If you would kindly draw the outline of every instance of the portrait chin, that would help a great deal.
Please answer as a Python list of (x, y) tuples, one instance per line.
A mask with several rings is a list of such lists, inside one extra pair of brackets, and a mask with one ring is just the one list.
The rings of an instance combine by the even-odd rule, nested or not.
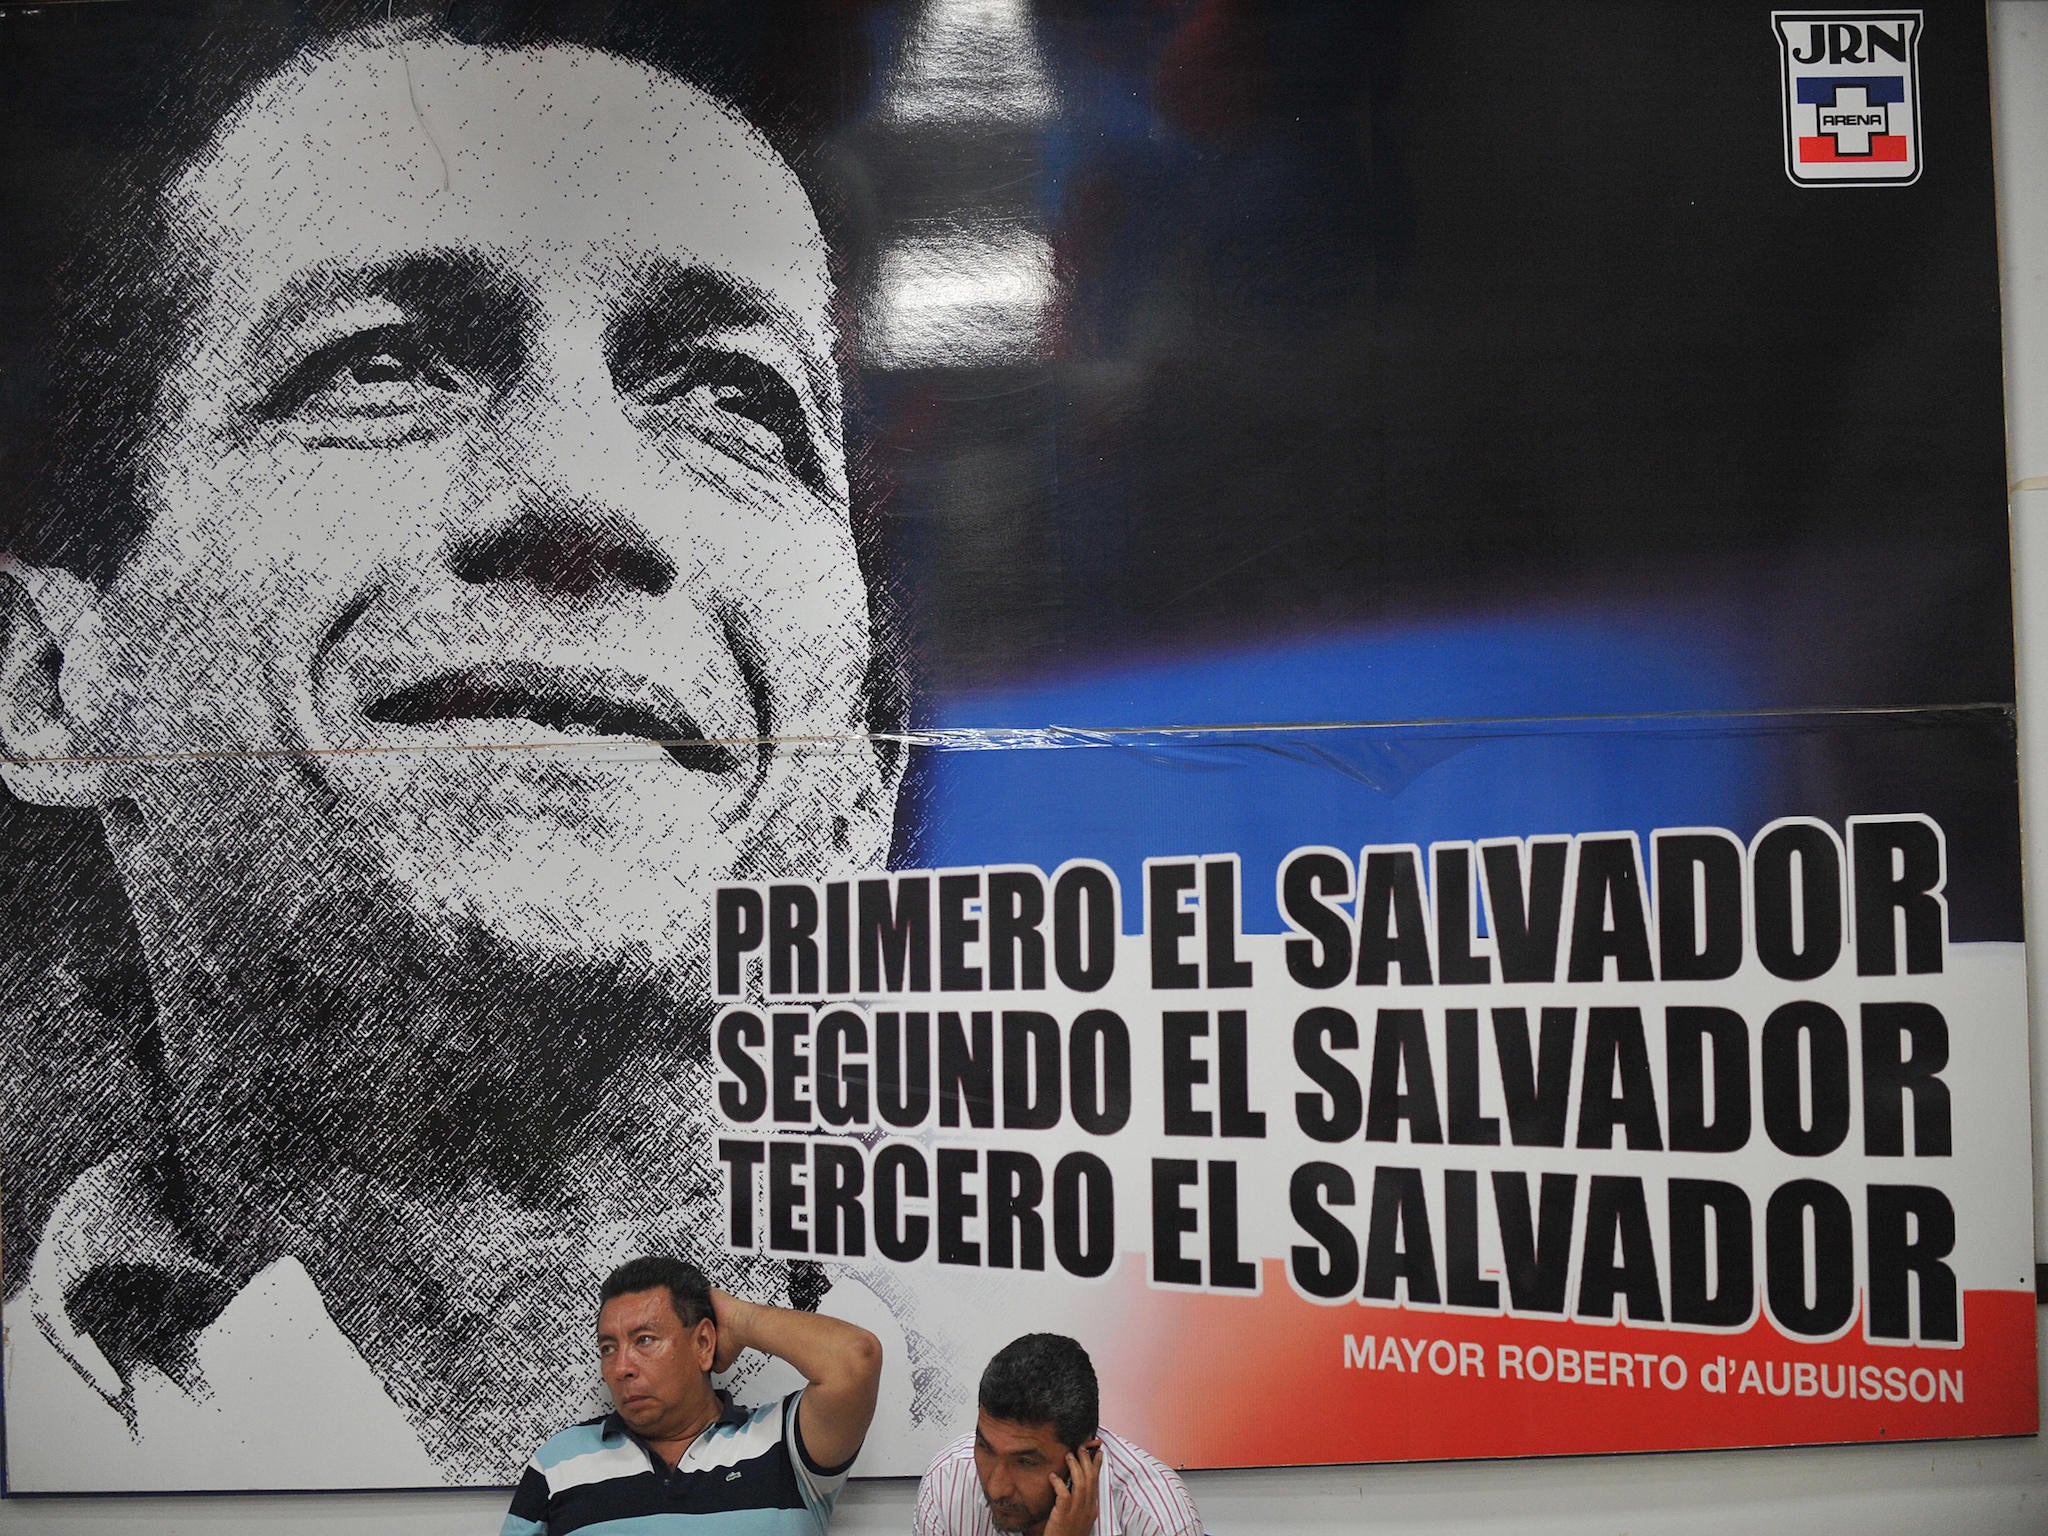
[(722, 773), (683, 767), (652, 741), (534, 741), (532, 725), (514, 721), (463, 747), (224, 759), (180, 767), (160, 809), (138, 794), (107, 815), (109, 837), (158, 964), (243, 968), (268, 953), (296, 951), (304, 980), (441, 990), (463, 983), (447, 973), (489, 953), (496, 965), (586, 996), (593, 990), (630, 992), (642, 1005), (693, 1011), (707, 1000), (710, 893), (721, 880), (820, 877), (879, 867), (891, 804), (866, 738), (737, 750)]
[(712, 891), (721, 880), (821, 877), (880, 866), (887, 821), (870, 808), (887, 804), (871, 746), (861, 736), (820, 743), (718, 748), (726, 761), (713, 769), (679, 764), (676, 749), (638, 740), (534, 741), (532, 727), (509, 721), (463, 748), (417, 753), (365, 753), (320, 760), (372, 879), (448, 952), (482, 937), (530, 968), (631, 967), (685, 1004), (708, 998), (708, 926)]

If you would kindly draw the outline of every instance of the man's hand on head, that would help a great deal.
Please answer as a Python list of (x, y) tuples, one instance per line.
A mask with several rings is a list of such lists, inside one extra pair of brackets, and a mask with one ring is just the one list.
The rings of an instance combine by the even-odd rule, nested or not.
[(799, 1426), (809, 1458), (820, 1468), (836, 1467), (850, 1461), (862, 1443), (874, 1413), (882, 1361), (881, 1342), (868, 1330), (836, 1318), (747, 1301), (714, 1287), (711, 1291), (715, 1332), (713, 1371), (726, 1370), (743, 1350), (751, 1347), (785, 1360), (803, 1374), (809, 1384), (799, 1406)]
[(1053, 1509), (1046, 1521), (1044, 1536), (1089, 1536), (1095, 1527), (1099, 1500), (1099, 1477), (1102, 1454), (1100, 1441), (1090, 1441), (1068, 1455), (1066, 1475), (1055, 1473), (1052, 1478), (1055, 1497)]
[(714, 1372), (725, 1372), (750, 1344), (747, 1331), (747, 1316), (757, 1310), (755, 1304), (742, 1300), (719, 1288), (713, 1287), (711, 1293), (716, 1340), (712, 1368)]

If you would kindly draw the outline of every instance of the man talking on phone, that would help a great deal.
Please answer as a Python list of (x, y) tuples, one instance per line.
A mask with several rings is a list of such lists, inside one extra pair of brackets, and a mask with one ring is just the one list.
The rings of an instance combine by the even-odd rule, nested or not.
[(1181, 1479), (1158, 1459), (1098, 1424), (1099, 1388), (1091, 1361), (1079, 1342), (1061, 1335), (1036, 1333), (1013, 1340), (992, 1358), (979, 1381), (977, 1427), (939, 1452), (920, 1482), (913, 1536), (1122, 1536), (1203, 1536), (1201, 1517)]

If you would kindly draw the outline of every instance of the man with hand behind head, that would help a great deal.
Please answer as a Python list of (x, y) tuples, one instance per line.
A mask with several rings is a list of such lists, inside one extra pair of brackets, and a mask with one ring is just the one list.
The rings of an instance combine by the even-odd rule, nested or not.
[[(874, 1413), (883, 1354), (874, 1334), (844, 1321), (740, 1300), (711, 1286), (696, 1266), (658, 1255), (628, 1261), (604, 1280), (597, 1330), (598, 1355), (615, 1410), (550, 1436), (527, 1466), (502, 1530), (504, 1536), (616, 1529), (652, 1536), (665, 1532), (745, 1532), (749, 1536), (809, 1536), (823, 1531)], [(807, 1387), (751, 1410), (737, 1409), (709, 1380), (749, 1346), (782, 1358), (805, 1375)]]
[(1058, 1334), (1022, 1335), (994, 1355), (980, 1380), (976, 1429), (939, 1452), (920, 1482), (914, 1536), (1119, 1536), (1203, 1536), (1201, 1517), (1180, 1478), (1156, 1458), (1098, 1424), (1099, 1391), (1092, 1363), (1080, 1343)]

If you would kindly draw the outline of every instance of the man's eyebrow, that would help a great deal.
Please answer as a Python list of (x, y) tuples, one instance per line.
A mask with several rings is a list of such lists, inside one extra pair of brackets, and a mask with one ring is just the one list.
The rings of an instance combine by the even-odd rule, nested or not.
[(764, 330), (786, 341), (801, 361), (805, 385), (821, 418), (836, 410), (836, 374), (831, 357), (819, 355), (816, 339), (802, 315), (762, 286), (725, 271), (658, 258), (639, 270), (625, 305), (610, 328), (610, 350), (616, 355), (627, 353), (658, 337), (690, 339), (728, 331)]
[(316, 265), (293, 275), (264, 305), (253, 331), (258, 339), (312, 310), (368, 298), (383, 298), (406, 309), (446, 314), (451, 311), (516, 313), (527, 304), (515, 272), (475, 250), (434, 248), (402, 254), (366, 264), (338, 261)]

